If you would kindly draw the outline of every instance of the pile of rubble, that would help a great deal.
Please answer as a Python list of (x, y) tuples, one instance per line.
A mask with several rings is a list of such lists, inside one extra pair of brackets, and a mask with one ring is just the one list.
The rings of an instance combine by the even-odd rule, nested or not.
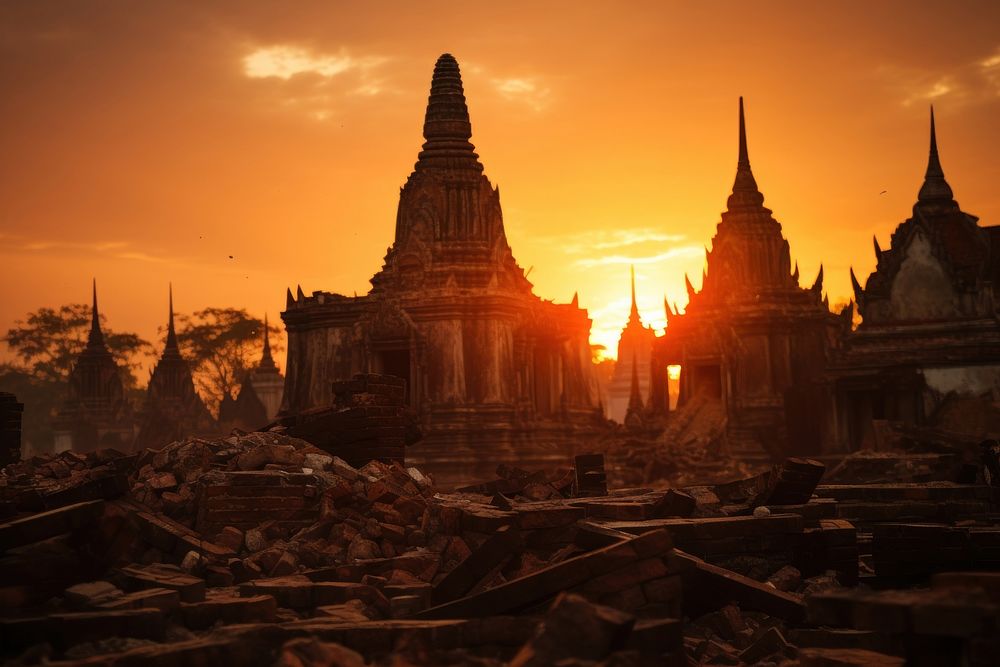
[[(827, 484), (823, 463), (792, 458), (764, 472), (721, 483), (656, 488), (617, 488), (601, 454), (579, 456), (573, 467), (541, 473), (500, 465), (496, 478), (441, 494), (431, 479), (388, 453), (356, 466), (277, 425), (273, 430), (212, 440), (193, 438), (135, 454), (107, 451), (39, 457), (6, 466), (0, 479), (0, 627), (4, 655), (13, 665), (78, 661), (95, 665), (163, 664), (336, 665), (763, 664), (919, 664), (921, 656), (988, 665), (998, 617), (996, 576), (975, 571), (1000, 569), (997, 487), (948, 481)], [(927, 620), (937, 610), (956, 620), (936, 626)]]

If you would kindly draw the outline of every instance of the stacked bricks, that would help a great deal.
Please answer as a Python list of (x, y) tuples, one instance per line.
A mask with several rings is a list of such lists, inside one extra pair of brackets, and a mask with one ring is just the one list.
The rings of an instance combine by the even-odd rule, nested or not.
[(213, 535), (229, 525), (246, 531), (265, 521), (272, 520), (293, 528), (303, 528), (316, 522), (320, 518), (321, 503), (314, 475), (266, 471), (228, 472), (224, 483), (204, 487), (198, 513), (197, 528), (202, 534)]
[(386, 463), (405, 462), (406, 422), (404, 412), (405, 380), (393, 376), (373, 374), (357, 374), (350, 380), (333, 382), (334, 407), (307, 411), (285, 420), (290, 435), (306, 440), (356, 467), (360, 467), (369, 461), (376, 460)]
[(0, 467), (19, 461), (21, 457), (21, 426), (22, 414), (24, 406), (18, 402), (15, 395), (0, 391)]
[(921, 577), (937, 572), (979, 570), (994, 570), (1000, 568), (1000, 527), (968, 527), (927, 524), (916, 524), (897, 523), (876, 525), (873, 530), (872, 549), (876, 575), (887, 577)]

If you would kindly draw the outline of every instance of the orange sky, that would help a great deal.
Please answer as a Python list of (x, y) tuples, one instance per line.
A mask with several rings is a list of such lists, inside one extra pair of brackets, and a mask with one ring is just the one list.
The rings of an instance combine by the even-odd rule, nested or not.
[(513, 3), (202, 2), (198, 1), (0, 3), (0, 331), (39, 306), (86, 300), (95, 275), (110, 326), (152, 338), (165, 317), (167, 283), (172, 280), (178, 312), (227, 303), (278, 319), (287, 286), (364, 293), (392, 238), (398, 192), (416, 159), (431, 72), (437, 55), (451, 51), (461, 63), (477, 147), (492, 183), (500, 185), (508, 237), (541, 297), (568, 302), (575, 290), (595, 321), (593, 340), (613, 346), (628, 311), (628, 263), (636, 263), (640, 310), (647, 323), (663, 326), (662, 295), (685, 305), (684, 273), (698, 286), (704, 258), (735, 173), (737, 95), (746, 96), (750, 156), (757, 181), (781, 224), (808, 285), (823, 260), (832, 302), (849, 296), (849, 264), (863, 277), (873, 268), (872, 234), (887, 247), (890, 233), (909, 214), (926, 164), (928, 103), (935, 103), (942, 163), (959, 202), (985, 224), (1000, 224), (1000, 4), (993, 2), (724, 3), (615, 2)]

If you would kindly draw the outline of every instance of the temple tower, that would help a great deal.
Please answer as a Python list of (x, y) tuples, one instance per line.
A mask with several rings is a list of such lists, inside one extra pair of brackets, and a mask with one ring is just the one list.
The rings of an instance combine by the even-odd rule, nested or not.
[(146, 397), (140, 420), (140, 427), (136, 442), (137, 448), (157, 448), (190, 435), (205, 435), (217, 433), (218, 427), (195, 388), (189, 365), (180, 352), (175, 329), (171, 286), (169, 290), (169, 308), (167, 334), (164, 350), (150, 374)]
[(617, 351), (617, 359), (609, 390), (608, 418), (624, 424), (631, 400), (631, 385), (633, 365), (637, 376), (639, 397), (644, 402), (650, 396), (651, 378), (651, 351), (656, 336), (652, 328), (642, 324), (637, 305), (634, 267), (630, 267), (631, 301), (629, 317), (620, 335)]
[(133, 438), (133, 424), (131, 410), (126, 398), (119, 368), (106, 344), (100, 321), (95, 279), (93, 283), (91, 325), (86, 346), (79, 356), (70, 374), (66, 399), (53, 422), (55, 451), (88, 451), (103, 447), (126, 449)]
[(657, 372), (664, 375), (656, 384), (665, 396), (667, 364), (681, 365), (678, 411), (704, 411), (724, 417), (726, 438), (735, 453), (751, 457), (817, 453), (821, 448), (819, 407), (823, 404), (821, 380), (829, 348), (836, 344), (841, 320), (831, 314), (823, 291), (822, 265), (812, 287), (800, 288), (798, 267), (792, 270), (789, 245), (771, 211), (766, 207), (750, 165), (743, 101), (740, 97), (737, 170), (732, 190), (706, 258), (707, 268), (698, 291), (685, 277), (689, 300), (684, 313), (669, 312), (665, 335), (657, 340)]
[(852, 269), (850, 274), (861, 321), (835, 358), (829, 373), (836, 407), (836, 422), (830, 426), (836, 441), (845, 450), (874, 445), (874, 420), (930, 425), (983, 438), (1000, 422), (1000, 414), (985, 397), (1000, 393), (1000, 322), (994, 287), (1000, 283), (1000, 226), (979, 226), (977, 217), (962, 211), (943, 173), (938, 147), (933, 107), (930, 112), (929, 150), (926, 168), (910, 217), (892, 231), (889, 247), (883, 249), (875, 238), (876, 267), (862, 287)]

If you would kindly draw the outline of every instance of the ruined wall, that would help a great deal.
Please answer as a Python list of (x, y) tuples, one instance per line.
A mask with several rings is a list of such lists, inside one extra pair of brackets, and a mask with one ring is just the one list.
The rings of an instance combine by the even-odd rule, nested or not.
[(285, 390), (282, 402), (283, 410), (317, 407), (331, 404), (333, 399), (331, 383), (334, 379), (346, 379), (363, 370), (353, 327), (349, 326), (329, 327), (289, 331), (287, 353)]
[(889, 316), (894, 319), (908, 320), (923, 319), (939, 319), (958, 316), (957, 297), (950, 280), (940, 262), (933, 256), (930, 243), (926, 236), (918, 231), (914, 235), (906, 251), (906, 256), (892, 285), (889, 306)]

